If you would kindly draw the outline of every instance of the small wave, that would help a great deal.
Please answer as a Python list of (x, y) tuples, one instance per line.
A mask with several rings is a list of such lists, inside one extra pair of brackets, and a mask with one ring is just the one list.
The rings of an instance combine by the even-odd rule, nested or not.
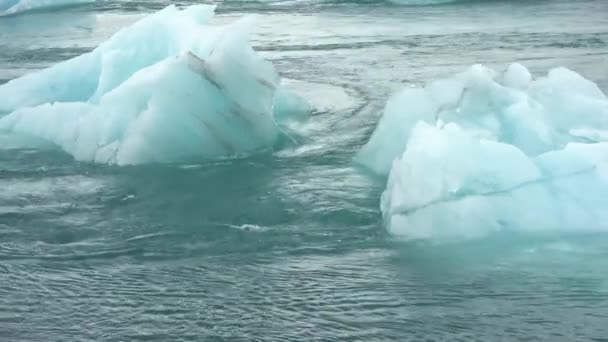
[(263, 231), (267, 230), (267, 228), (254, 224), (243, 224), (241, 225), (227, 225), (231, 228), (232, 228), (245, 231), (249, 231), (254, 232)]
[(415, 6), (430, 5), (435, 5), (451, 3), (457, 2), (459, 0), (388, 0), (389, 3), (400, 5)]

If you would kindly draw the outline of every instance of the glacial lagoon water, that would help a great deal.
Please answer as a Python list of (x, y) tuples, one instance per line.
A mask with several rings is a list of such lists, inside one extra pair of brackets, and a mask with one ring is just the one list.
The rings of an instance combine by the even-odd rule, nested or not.
[[(519, 61), (538, 77), (561, 65), (596, 83), (603, 92), (608, 93), (608, 3), (601, 0), (486, 1), (416, 2), (294, 0), (290, 1), (218, 1), (212, 25), (225, 25), (251, 13), (257, 16), (252, 42), (254, 50), (271, 62), (290, 88), (309, 101), (313, 109), (309, 119), (296, 125), (290, 141), (257, 155), (203, 162), (121, 166), (79, 161), (60, 149), (47, 146), (14, 148), (0, 138), (0, 341), (466, 341), (600, 341), (608, 336), (608, 234), (570, 229), (537, 233), (522, 230), (494, 232), (475, 239), (404, 241), (388, 232), (379, 205), (387, 181), (353, 159), (373, 133), (389, 97), (398, 90), (451, 76), (479, 63), (500, 71)], [(90, 51), (119, 30), (172, 3), (185, 7), (194, 1), (106, 1), (0, 18), (0, 84)]]

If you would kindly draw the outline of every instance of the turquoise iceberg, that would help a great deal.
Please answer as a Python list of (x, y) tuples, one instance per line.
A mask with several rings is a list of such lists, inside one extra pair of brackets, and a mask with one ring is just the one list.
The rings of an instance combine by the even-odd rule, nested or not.
[(483, 237), (490, 233), (503, 230), (539, 233), (561, 231), (565, 233), (608, 231), (608, 211), (605, 206), (608, 195), (608, 99), (594, 83), (565, 68), (552, 69), (546, 77), (534, 79), (525, 67), (514, 63), (502, 73), (477, 65), (454, 77), (430, 83), (425, 88), (405, 88), (388, 102), (383, 116), (370, 140), (356, 157), (359, 162), (378, 174), (388, 176), (387, 185), (381, 200), (381, 210), (389, 232), (406, 240), (426, 239), (453, 240)]
[[(273, 66), (255, 53), (248, 41), (254, 18), (246, 17), (228, 26), (220, 27), (207, 24), (214, 14), (214, 6), (198, 5), (181, 10), (172, 5), (122, 30), (91, 52), (56, 65), (48, 69), (22, 77), (0, 86), (0, 112), (9, 113), (0, 119), (0, 131), (19, 137), (18, 141), (23, 145), (24, 137), (51, 142), (79, 160), (122, 165), (149, 163), (171, 163), (200, 161), (251, 154), (272, 148), (282, 132), (275, 120), (274, 106), (275, 92), (280, 86), (280, 79)], [(301, 107), (301, 100), (285, 100), (292, 93), (281, 91), (280, 111), (294, 111), (285, 104), (296, 103)]]

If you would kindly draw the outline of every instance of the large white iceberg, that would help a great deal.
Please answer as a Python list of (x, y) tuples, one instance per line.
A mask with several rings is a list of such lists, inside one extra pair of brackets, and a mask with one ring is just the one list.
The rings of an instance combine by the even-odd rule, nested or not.
[[(247, 17), (225, 28), (206, 25), (215, 12), (213, 6), (197, 5), (181, 10), (170, 6), (120, 31), (93, 51), (37, 73), (30, 74), (0, 86), (0, 112), (11, 113), (0, 119), (0, 130), (14, 135), (35, 137), (50, 141), (80, 160), (123, 165), (156, 162), (187, 162), (254, 153), (272, 147), (281, 133), (273, 114), (274, 95), (280, 80), (272, 65), (255, 54), (248, 41), (253, 18)], [(285, 97), (293, 96), (289, 92), (281, 91), (282, 110), (287, 110)]]
[(91, 3), (95, 2), (95, 0), (0, 0), (0, 16), (5, 16), (12, 15), (32, 10), (48, 9), (69, 6)]
[(370, 140), (357, 157), (359, 161), (377, 173), (389, 177), (381, 202), (383, 217), (390, 232), (405, 239), (455, 239), (480, 237), (494, 231), (509, 230), (532, 232), (560, 231), (569, 232), (608, 231), (608, 100), (596, 85), (572, 71), (562, 68), (551, 70), (547, 76), (534, 80), (526, 68), (515, 63), (502, 73), (478, 65), (452, 78), (434, 82), (423, 88), (404, 89), (388, 102), (384, 115)]

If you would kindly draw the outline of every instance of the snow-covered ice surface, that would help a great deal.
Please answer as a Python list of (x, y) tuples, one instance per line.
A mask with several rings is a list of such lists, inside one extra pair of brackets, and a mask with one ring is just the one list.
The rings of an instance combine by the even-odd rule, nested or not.
[(383, 217), (390, 232), (406, 239), (458, 239), (484, 236), (493, 231), (516, 230), (539, 233), (550, 231), (578, 232), (608, 230), (608, 144), (608, 99), (594, 83), (565, 68), (555, 68), (547, 76), (534, 79), (527, 69), (519, 64), (512, 64), (503, 73), (478, 65), (454, 77), (430, 83), (425, 88), (406, 88), (390, 99), (378, 127), (358, 156), (359, 161), (377, 173), (389, 177), (381, 202)]
[(79, 5), (95, 2), (97, 0), (0, 0), (0, 16), (6, 16), (13, 15), (33, 10), (40, 10)]
[[(254, 17), (247, 17), (225, 27), (205, 25), (214, 13), (214, 6), (197, 5), (181, 10), (171, 6), (145, 18), (118, 33), (91, 52), (61, 63), (40, 72), (30, 74), (0, 86), (0, 112), (11, 113), (0, 119), (0, 129), (13, 135), (20, 146), (24, 145), (24, 136), (39, 138), (55, 144), (79, 160), (123, 165), (162, 162), (187, 162), (250, 154), (272, 147), (282, 134), (273, 114), (274, 91), (280, 86), (280, 78), (270, 63), (257, 56), (248, 43)], [(293, 116), (304, 119), (308, 113), (304, 100), (287, 90), (280, 90), (277, 97), (277, 116), (282, 122)]]

